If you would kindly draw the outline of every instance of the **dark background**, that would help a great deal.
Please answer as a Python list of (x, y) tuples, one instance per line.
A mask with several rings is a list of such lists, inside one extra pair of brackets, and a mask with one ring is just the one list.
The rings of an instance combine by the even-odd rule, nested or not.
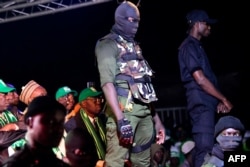
[[(78, 91), (86, 87), (87, 81), (94, 81), (99, 90), (99, 79), (94, 54), (94, 49), (97, 39), (107, 34), (113, 24), (114, 12), (117, 5), (117, 1), (113, 1), (100, 4), (94, 5), (59, 13), (12, 22), (8, 23), (0, 24), (1, 36), (0, 45), (1, 61), (0, 70), (0, 78), (6, 82), (14, 84), (19, 92), (24, 85), (31, 79), (36, 81), (47, 89), (50, 95), (54, 95), (58, 88), (66, 85)], [(232, 101), (235, 106), (234, 114), (239, 115), (245, 120), (247, 111), (242, 107), (245, 103), (241, 101), (242, 95), (240, 83), (243, 74), (241, 70), (243, 66), (243, 57), (244, 53), (236, 32), (237, 24), (232, 24), (232, 22), (238, 19), (236, 15), (241, 8), (237, 8), (240, 3), (226, 1), (226, 3), (212, 0), (192, 0), (154, 1), (142, 0), (139, 7), (141, 14), (141, 20), (139, 29), (136, 38), (140, 42), (144, 56), (148, 61), (155, 72), (155, 77), (153, 80), (159, 99), (156, 103), (156, 107), (164, 107), (185, 106), (185, 100), (184, 91), (180, 81), (177, 53), (178, 47), (186, 35), (186, 31), (187, 27), (185, 17), (186, 13), (193, 9), (202, 9), (206, 10), (211, 18), (215, 18), (219, 20), (217, 24), (212, 26), (212, 34), (207, 38), (202, 40), (203, 43), (213, 69), (218, 78), (222, 92)]]

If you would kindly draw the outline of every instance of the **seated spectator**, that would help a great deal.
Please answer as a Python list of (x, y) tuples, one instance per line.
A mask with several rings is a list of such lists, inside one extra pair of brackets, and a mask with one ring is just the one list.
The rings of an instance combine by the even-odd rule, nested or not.
[(9, 103), (8, 110), (12, 112), (18, 119), (18, 121), (22, 121), (23, 123), (23, 119), (24, 115), (22, 111), (18, 108), (19, 100), (19, 94), (17, 93), (16, 88), (15, 88), (13, 84), (7, 83), (9, 84), (5, 84), (9, 87), (12, 88), (16, 89), (14, 90), (8, 93), (8, 99)]
[(222, 116), (218, 121), (215, 126), (215, 134), (216, 142), (213, 147), (212, 152), (206, 155), (202, 167), (212, 167), (210, 166), (217, 167), (223, 167), (224, 165), (224, 151), (236, 151), (242, 148), (242, 142), (244, 134), (245, 128), (244, 126), (239, 119), (233, 116)]
[(185, 141), (182, 145), (181, 147), (181, 151), (184, 155), (185, 158), (183, 163), (179, 166), (182, 167), (193, 167), (192, 153), (193, 153), (194, 148), (195, 144), (194, 141), (190, 140), (189, 141)]
[(184, 125), (186, 124), (178, 124), (178, 126), (177, 124), (175, 128), (174, 126), (173, 137), (174, 141), (173, 145), (177, 147), (180, 151), (180, 154), (179, 159), (181, 165), (184, 162), (185, 158), (184, 154), (181, 151), (181, 146), (185, 141), (190, 140), (190, 136), (188, 130), (185, 128), (188, 128)]
[[(45, 88), (37, 83), (36, 81), (32, 80), (30, 80), (26, 85), (22, 87), (22, 90), (19, 97), (20, 101), (27, 105), (29, 105), (29, 104), (34, 98), (39, 96), (43, 96), (47, 95), (47, 92)], [(26, 112), (27, 107), (24, 111), (24, 115)]]
[(85, 130), (81, 128), (76, 128), (70, 131), (69, 131), (65, 139), (66, 157), (67, 158), (63, 160), (68, 163), (69, 163), (71, 167), (92, 167), (96, 166), (97, 160), (98, 162), (98, 157), (97, 153), (95, 149), (95, 144), (90, 134)]
[[(78, 92), (74, 90), (67, 86), (62, 86), (64, 87), (60, 87), (56, 92), (55, 96), (56, 100), (60, 103), (66, 108), (67, 112), (67, 114), (65, 118), (65, 122), (67, 122), (69, 118), (69, 113), (73, 110), (71, 109), (75, 109), (75, 96), (79, 95), (78, 94)], [(65, 158), (66, 154), (65, 149), (65, 138), (67, 134), (67, 133), (64, 129), (64, 134), (58, 147), (59, 148), (54, 148), (54, 151), (60, 159), (61, 159)], [(78, 111), (80, 108), (79, 106), (79, 108)]]
[(65, 124), (65, 128), (67, 132), (77, 127), (87, 130), (91, 135), (92, 136), (95, 143), (97, 153), (100, 160), (104, 160), (105, 155), (106, 151), (106, 135), (105, 137), (106, 132), (105, 125), (103, 121), (103, 115), (100, 115), (101, 111), (102, 101), (103, 99), (99, 96), (103, 93), (97, 91), (93, 88), (84, 88), (80, 93), (78, 99), (78, 101), (81, 107), (79, 112), (73, 117), (68, 120)]
[(79, 103), (76, 103), (75, 98), (78, 94), (79, 93), (75, 90), (73, 90), (67, 86), (66, 86), (59, 88), (56, 92), (56, 99), (57, 101), (65, 106), (67, 110), (67, 114), (65, 118), (65, 122), (66, 122), (71, 118), (75, 116), (78, 111), (79, 113), (79, 111), (81, 107)]
[(63, 134), (63, 128), (66, 111), (65, 107), (56, 101), (55, 99), (48, 96), (40, 96), (33, 99), (28, 106), (27, 112), (24, 117), (25, 124), (27, 125), (27, 132), (25, 136), (26, 143), (21, 149), (17, 151), (3, 163), (2, 167), (15, 167), (19, 166), (26, 167), (34, 166), (47, 167), (51, 166), (56, 167), (69, 167), (69, 165), (64, 162), (56, 157), (56, 156), (52, 150), (53, 147), (57, 147), (60, 141)]
[(0, 79), (0, 131), (17, 130), (19, 129), (19, 126), (17, 125), (18, 119), (12, 112), (8, 110), (8, 108), (10, 105), (10, 98), (11, 96), (9, 94), (17, 89), (9, 87), (4, 83), (4, 81)]
[(169, 158), (169, 153), (165, 148), (164, 146), (156, 143), (153, 143), (151, 146), (151, 167), (166, 167), (166, 163)]
[(245, 134), (243, 138), (243, 142), (242, 140), (243, 144), (243, 150), (246, 151), (250, 151), (250, 130), (246, 130)]
[(78, 92), (74, 90), (73, 91), (70, 87), (66, 86), (62, 86), (64, 87), (60, 87), (56, 92), (56, 93), (55, 97), (57, 101), (65, 106), (67, 111), (67, 113), (68, 115), (73, 108), (74, 108), (75, 102), (75, 98), (78, 94)]
[(8, 152), (8, 147), (16, 141), (24, 137), (26, 131), (26, 127), (22, 121), (19, 121), (19, 118), (14, 114), (10, 111), (9, 112), (8, 108), (10, 104), (10, 94), (12, 94), (12, 92), (16, 91), (16, 89), (12, 87), (8, 87), (2, 79), (0, 79), (0, 164), (9, 157)]
[(176, 146), (171, 146), (170, 149), (170, 167), (179, 167), (180, 163), (180, 151), (178, 147)]

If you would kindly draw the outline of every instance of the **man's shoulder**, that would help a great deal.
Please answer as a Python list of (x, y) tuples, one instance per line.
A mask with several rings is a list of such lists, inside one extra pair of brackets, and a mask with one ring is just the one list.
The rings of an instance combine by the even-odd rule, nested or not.
[(97, 46), (103, 45), (101, 46), (106, 45), (112, 45), (116, 43), (116, 41), (114, 39), (105, 37), (100, 38), (97, 42)]
[(183, 49), (183, 48), (192, 46), (196, 45), (197, 41), (196, 43), (195, 40), (191, 37), (189, 36), (184, 39), (179, 47), (179, 49)]
[(108, 45), (116, 44), (116, 41), (119, 37), (120, 36), (114, 33), (110, 33), (98, 39), (97, 44), (101, 45), (102, 43), (102, 45), (105, 44), (105, 45), (110, 44)]
[(96, 43), (95, 50), (96, 56), (102, 55), (100, 56), (102, 57), (106, 57), (111, 55), (115, 55), (119, 53), (119, 49), (116, 41), (112, 39), (107, 38), (107, 39), (100, 40)]

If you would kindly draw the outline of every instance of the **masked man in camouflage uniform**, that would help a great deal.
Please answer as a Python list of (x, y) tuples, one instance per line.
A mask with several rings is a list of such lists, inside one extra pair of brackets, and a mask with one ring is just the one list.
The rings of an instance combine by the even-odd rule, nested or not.
[(106, 99), (107, 105), (105, 112), (108, 118), (106, 124), (107, 132), (106, 136), (107, 140), (107, 150), (105, 160), (107, 166), (123, 167), (125, 159), (129, 157), (132, 164), (132, 166), (141, 166), (145, 167), (150, 166), (150, 147), (152, 142), (157, 138), (159, 143), (163, 143), (165, 138), (165, 129), (160, 120), (157, 114), (153, 112), (152, 103), (157, 100), (157, 99), (151, 80), (153, 72), (144, 58), (143, 58), (141, 50), (134, 38), (138, 28), (140, 19), (140, 14), (136, 5), (128, 1), (124, 1), (117, 8), (115, 12), (115, 23), (112, 28), (110, 33), (98, 40), (95, 50), (100, 78), (101, 86)]

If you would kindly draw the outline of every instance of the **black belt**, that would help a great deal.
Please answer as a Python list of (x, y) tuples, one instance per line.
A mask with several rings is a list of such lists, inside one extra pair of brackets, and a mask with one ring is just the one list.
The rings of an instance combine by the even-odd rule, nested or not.
[(149, 142), (146, 143), (146, 144), (133, 147), (132, 146), (131, 153), (138, 153), (143, 151), (151, 147), (151, 145), (153, 142), (155, 138), (154, 139), (154, 135), (153, 135)]

